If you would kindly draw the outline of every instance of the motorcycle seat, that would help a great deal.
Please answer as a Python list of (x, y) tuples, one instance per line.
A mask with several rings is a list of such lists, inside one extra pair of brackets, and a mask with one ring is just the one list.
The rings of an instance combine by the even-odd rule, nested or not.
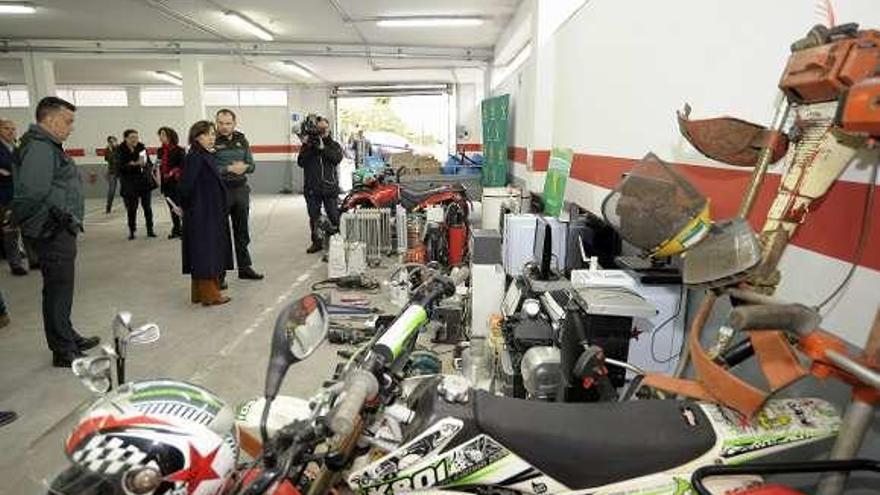
[(425, 201), (437, 194), (453, 192), (461, 192), (457, 188), (447, 185), (442, 186), (422, 191), (414, 191), (401, 187), (399, 192), (401, 200), (407, 207), (416, 205)]
[(716, 435), (709, 420), (694, 402), (659, 400), (593, 403), (554, 403), (499, 397), (476, 390), (473, 403), (475, 419), (480, 430), (547, 475), (571, 489), (592, 488), (667, 470), (693, 461), (710, 450), (716, 444)]

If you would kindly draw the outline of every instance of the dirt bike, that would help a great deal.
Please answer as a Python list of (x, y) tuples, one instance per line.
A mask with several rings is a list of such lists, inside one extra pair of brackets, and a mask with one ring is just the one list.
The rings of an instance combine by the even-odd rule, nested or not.
[(343, 212), (357, 207), (380, 208), (394, 207), (399, 204), (405, 207), (407, 211), (422, 210), (430, 206), (454, 203), (461, 207), (466, 216), (469, 209), (469, 202), (465, 189), (461, 184), (445, 185), (424, 191), (414, 191), (403, 186), (398, 182), (403, 170), (388, 170), (377, 178), (369, 178), (363, 184), (355, 185), (351, 192), (343, 199), (340, 209)]
[[(439, 375), (402, 380), (400, 371), (414, 346), (420, 328), (429, 321), (435, 303), (454, 292), (463, 274), (450, 277), (437, 274), (422, 286), (392, 324), (361, 349), (313, 399), (275, 398), (286, 371), (320, 344), (321, 335), (300, 336), (290, 332), (282, 317), (276, 325), (266, 383), (265, 398), (246, 403), (238, 418), (240, 431), (253, 436), (240, 443), (253, 445), (260, 474), (231, 492), (251, 495), (269, 493), (282, 484), (295, 493), (322, 494), (340, 488), (367, 494), (441, 490), (478, 493), (560, 493), (576, 490), (594, 494), (633, 493), (684, 493), (693, 472), (703, 465), (732, 464), (770, 455), (835, 435), (841, 420), (831, 405), (819, 399), (774, 399), (752, 420), (719, 405), (689, 401), (656, 400), (581, 404), (539, 402), (499, 397), (471, 388), (462, 377)], [(729, 477), (713, 485), (717, 493), (757, 481)], [(285, 417), (289, 420), (272, 424), (270, 417)]]
[[(217, 396), (195, 385), (167, 380), (132, 382), (112, 390), (112, 359), (98, 356), (76, 364), (81, 377), (103, 396), (69, 417), (74, 428), (57, 427), (39, 441), (27, 465), (44, 472), (36, 478), (49, 492), (68, 495), (141, 494), (323, 494), (339, 488), (364, 493), (396, 493), (433, 490), (485, 493), (560, 493), (575, 490), (598, 494), (635, 493), (684, 493), (692, 474), (701, 466), (740, 463), (834, 436), (842, 421), (832, 406), (821, 399), (772, 399), (760, 414), (750, 420), (728, 408), (694, 401), (650, 400), (590, 404), (550, 403), (497, 397), (471, 388), (461, 376), (436, 375), (405, 379), (402, 372), (419, 334), (439, 301), (454, 293), (468, 273), (458, 268), (449, 276), (434, 272), (413, 294), (411, 301), (385, 330), (377, 332), (311, 400), (277, 396), (282, 382), (292, 364), (307, 358), (326, 339), (328, 314), (320, 296), (308, 295), (285, 308), (276, 320), (263, 399), (247, 402), (235, 417)], [(712, 484), (715, 494), (757, 481), (728, 476)], [(795, 327), (785, 310), (782, 318), (764, 317), (777, 328)], [(59, 450), (57, 432), (72, 432)], [(48, 477), (44, 471), (61, 466)]]

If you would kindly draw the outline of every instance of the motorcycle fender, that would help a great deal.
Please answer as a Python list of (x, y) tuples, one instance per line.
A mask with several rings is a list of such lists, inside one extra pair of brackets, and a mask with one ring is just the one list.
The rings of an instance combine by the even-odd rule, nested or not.
[[(711, 422), (717, 438), (715, 446), (707, 453), (682, 466), (667, 471), (576, 492), (585, 495), (631, 495), (635, 494), (668, 495), (688, 495), (692, 493), (690, 482), (693, 472), (702, 466), (714, 464), (736, 464), (767, 456), (835, 436), (840, 427), (841, 418), (832, 405), (824, 400), (807, 398), (769, 399), (764, 408), (751, 421), (736, 411), (719, 405), (704, 403), (698, 404)], [(716, 478), (713, 493), (718, 495), (744, 488), (753, 487), (761, 478), (733, 476)]]
[(357, 206), (368, 205), (375, 208), (375, 204), (373, 200), (373, 195), (371, 191), (361, 191), (359, 192), (354, 192), (345, 198), (342, 205), (342, 211), (351, 210)]
[[(261, 397), (248, 400), (239, 406), (236, 413), (235, 424), (236, 435), (241, 449), (241, 461), (247, 462), (255, 459), (259, 456), (262, 449), (262, 439), (260, 431), (260, 421), (265, 405), (265, 399)], [(308, 419), (311, 415), (311, 411), (308, 401), (300, 398), (285, 396), (278, 396), (272, 404), (267, 424), (268, 433), (271, 438), (279, 429), (296, 420)]]
[(720, 461), (725, 464), (739, 463), (773, 454), (835, 436), (839, 430), (842, 420), (835, 407), (825, 400), (811, 398), (769, 399), (764, 408), (750, 420), (733, 410), (719, 405), (701, 404), (703, 410), (709, 418), (718, 435), (717, 454)]

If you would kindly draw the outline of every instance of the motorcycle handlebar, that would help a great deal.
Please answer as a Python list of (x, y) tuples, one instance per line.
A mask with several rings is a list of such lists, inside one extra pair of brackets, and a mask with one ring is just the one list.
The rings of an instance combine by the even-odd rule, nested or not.
[(329, 421), (330, 429), (336, 434), (343, 436), (349, 435), (354, 429), (355, 423), (362, 407), (369, 400), (375, 398), (378, 393), (379, 385), (377, 380), (373, 374), (365, 370), (358, 369), (351, 372), (347, 379), (342, 393)]
[(815, 309), (799, 304), (787, 304), (785, 305), (750, 305), (738, 306), (731, 311), (729, 321), (731, 327), (738, 331), (747, 330), (781, 330), (799, 336), (817, 328), (821, 320), (819, 313)]

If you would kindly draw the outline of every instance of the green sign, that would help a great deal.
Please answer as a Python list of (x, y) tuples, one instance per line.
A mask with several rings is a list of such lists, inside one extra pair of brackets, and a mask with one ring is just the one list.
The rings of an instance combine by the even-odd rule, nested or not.
[(509, 95), (503, 95), (483, 100), (481, 105), (482, 115), (483, 150), (484, 156), (482, 171), (482, 185), (489, 187), (505, 186), (508, 182), (508, 131), (509, 109)]
[(573, 157), (573, 151), (567, 148), (563, 149), (555, 148), (552, 151), (546, 175), (543, 194), (544, 204), (544, 212), (546, 215), (559, 216), (563, 206), (567, 181), (569, 176)]

